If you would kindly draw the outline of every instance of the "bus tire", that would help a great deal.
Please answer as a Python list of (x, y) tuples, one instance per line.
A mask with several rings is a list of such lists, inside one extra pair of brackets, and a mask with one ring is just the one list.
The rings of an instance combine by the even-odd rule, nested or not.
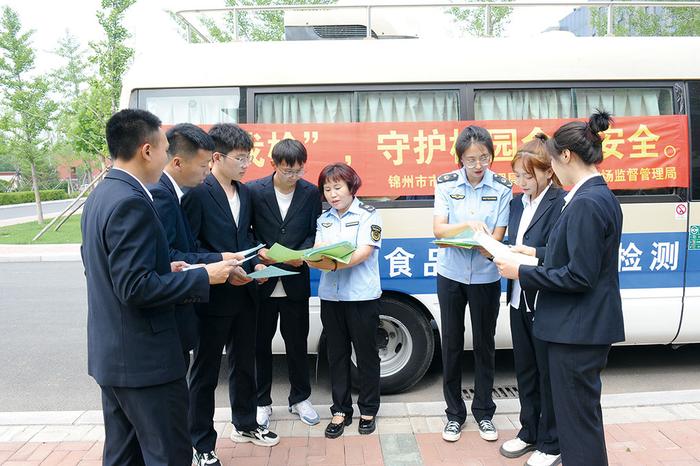
[[(381, 390), (382, 394), (399, 393), (415, 385), (424, 376), (432, 361), (435, 348), (435, 342), (433, 333), (430, 323), (421, 310), (411, 303), (392, 297), (381, 297), (381, 303), (380, 324), (377, 330), (376, 338), (380, 359), (381, 383)], [(352, 374), (353, 384), (356, 388), (359, 383), (359, 373), (357, 369), (355, 356), (353, 350), (352, 361)]]

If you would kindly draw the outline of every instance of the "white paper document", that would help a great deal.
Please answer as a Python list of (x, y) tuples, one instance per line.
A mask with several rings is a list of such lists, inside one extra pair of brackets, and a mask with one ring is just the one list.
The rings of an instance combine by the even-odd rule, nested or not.
[(484, 249), (485, 249), (496, 258), (513, 261), (521, 265), (538, 266), (538, 259), (535, 257), (526, 255), (521, 253), (513, 252), (510, 247), (500, 242), (488, 235), (482, 232), (477, 232), (474, 237)]

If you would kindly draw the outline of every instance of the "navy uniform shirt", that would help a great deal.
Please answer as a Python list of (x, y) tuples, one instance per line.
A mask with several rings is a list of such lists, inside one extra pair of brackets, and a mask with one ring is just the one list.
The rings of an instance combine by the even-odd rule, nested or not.
[(377, 299), (381, 296), (378, 256), (381, 240), (382, 224), (380, 215), (374, 207), (361, 203), (358, 198), (354, 198), (348, 210), (341, 217), (335, 208), (331, 208), (321, 214), (317, 221), (316, 243), (332, 244), (342, 241), (348, 241), (357, 247), (368, 245), (374, 247), (371, 255), (363, 262), (353, 267), (334, 271), (322, 272), (320, 280), (318, 294), (320, 299), (331, 301), (361, 301)]
[[(453, 224), (469, 221), (483, 221), (490, 232), (499, 227), (507, 227), (509, 218), (509, 204), (512, 197), (512, 184), (504, 178), (487, 169), (481, 181), (475, 188), (468, 182), (464, 168), (438, 176), (435, 191), (434, 216), (447, 217), (448, 223)], [(475, 249), (451, 248), (440, 248), (438, 254), (438, 273), (446, 278), (466, 284), (482, 284), (495, 282), (500, 279), (497, 267)]]

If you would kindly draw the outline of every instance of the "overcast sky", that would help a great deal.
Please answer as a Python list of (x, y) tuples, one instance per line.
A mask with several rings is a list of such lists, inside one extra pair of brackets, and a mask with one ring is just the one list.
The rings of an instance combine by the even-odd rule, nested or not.
[[(46, 70), (56, 67), (59, 62), (51, 52), (56, 46), (57, 41), (68, 31), (79, 39), (85, 48), (89, 40), (100, 40), (101, 30), (94, 15), (100, 4), (100, 0), (75, 0), (67, 1), (45, 0), (0, 0), (0, 4), (9, 6), (19, 13), (24, 28), (36, 29), (33, 42), (38, 52), (37, 65), (38, 70)], [(126, 24), (132, 34), (131, 45), (135, 48), (137, 53), (142, 53), (167, 46), (182, 40), (166, 11), (193, 8), (222, 7), (224, 0), (139, 0), (127, 13)], [(506, 31), (508, 36), (519, 36), (536, 34), (555, 24), (573, 9), (569, 7), (523, 7), (515, 9)], [(443, 15), (436, 14), (431, 21), (425, 21), (425, 16), (421, 15), (421, 32), (426, 36), (440, 36), (446, 31)], [(368, 0), (348, 0), (365, 4)], [(380, 0), (384, 4), (392, 2), (392, 0)], [(408, 0), (393, 0), (403, 4)]]

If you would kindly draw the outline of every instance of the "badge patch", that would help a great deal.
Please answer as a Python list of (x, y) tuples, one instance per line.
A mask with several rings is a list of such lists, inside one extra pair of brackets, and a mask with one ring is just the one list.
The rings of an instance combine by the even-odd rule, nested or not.
[(345, 224), (346, 227), (355, 226), (359, 225), (359, 221), (352, 221), (354, 222), (349, 222)]
[(465, 195), (461, 194), (450, 194), (450, 197), (453, 199), (457, 200), (461, 200), (465, 198)]
[(371, 239), (376, 242), (380, 240), (381, 238), (381, 227), (377, 225), (371, 225)]
[(497, 201), (497, 196), (482, 196), (481, 199), (483, 201)]
[(333, 224), (329, 222), (327, 223), (322, 223), (322, 226), (326, 228), (333, 226), (331, 225)]

